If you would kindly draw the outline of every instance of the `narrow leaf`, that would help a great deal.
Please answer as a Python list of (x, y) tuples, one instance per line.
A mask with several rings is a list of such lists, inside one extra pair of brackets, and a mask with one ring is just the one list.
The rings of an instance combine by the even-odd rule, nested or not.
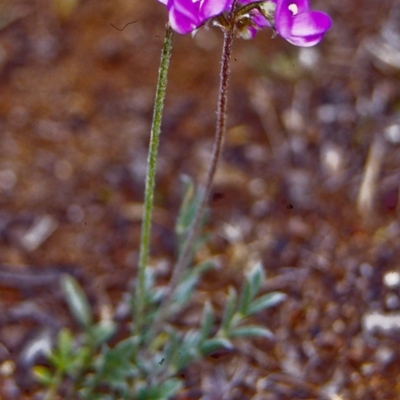
[(59, 354), (61, 359), (65, 362), (70, 358), (70, 356), (73, 351), (73, 338), (72, 334), (67, 328), (63, 328), (59, 333), (58, 337), (57, 346), (58, 346), (57, 351)]
[(165, 400), (170, 398), (178, 393), (182, 386), (181, 380), (175, 378), (171, 378), (165, 382), (160, 385), (154, 386), (143, 385), (143, 386), (139, 388), (138, 393), (136, 398), (139, 400)]
[(200, 350), (202, 355), (206, 355), (214, 352), (223, 348), (229, 350), (233, 349), (234, 347), (232, 343), (227, 339), (223, 338), (213, 338), (207, 340), (200, 346)]
[(286, 294), (279, 292), (272, 292), (258, 298), (251, 302), (248, 308), (248, 313), (246, 314), (251, 315), (257, 313), (263, 310), (274, 306), (278, 304), (284, 300), (287, 297)]
[(183, 235), (188, 226), (190, 225), (193, 218), (193, 214), (195, 202), (195, 188), (192, 179), (187, 175), (182, 175), (181, 179), (183, 183), (183, 196), (181, 206), (178, 215), (176, 223), (175, 228), (176, 233), (179, 238)]
[(166, 362), (170, 363), (174, 363), (174, 361), (176, 358), (178, 354), (180, 346), (180, 343), (179, 336), (176, 330), (172, 328), (171, 328), (167, 330), (168, 334), (168, 339), (166, 342), (166, 344), (164, 352)]
[(236, 310), (237, 296), (236, 290), (234, 288), (230, 287), (229, 289), (229, 293), (225, 307), (222, 320), (221, 326), (221, 330), (224, 332), (228, 332), (230, 327), (231, 321), (234, 315)]
[(214, 320), (214, 316), (213, 309), (211, 303), (207, 300), (204, 306), (203, 314), (202, 318), (200, 336), (200, 342), (202, 342), (208, 338), (211, 332), (213, 325)]
[(250, 287), (250, 299), (253, 299), (260, 289), (265, 279), (265, 275), (263, 267), (260, 261), (253, 268), (248, 277), (248, 279)]
[(241, 292), (239, 303), (239, 312), (242, 316), (246, 316), (247, 314), (249, 304), (251, 300), (251, 289), (249, 279), (246, 279)]
[(32, 371), (35, 378), (42, 384), (46, 386), (50, 386), (53, 382), (53, 378), (51, 373), (46, 367), (37, 365), (33, 367)]
[(272, 340), (274, 337), (273, 333), (269, 330), (265, 328), (258, 326), (252, 325), (248, 325), (250, 326), (241, 327), (233, 329), (230, 333), (230, 338), (247, 337), (264, 337)]
[(176, 303), (180, 305), (185, 305), (191, 296), (192, 295), (194, 286), (197, 284), (198, 280), (198, 275), (192, 274), (191, 276), (179, 283), (179, 284), (175, 292), (174, 299), (174, 303)]
[(199, 264), (187, 271), (184, 275), (175, 292), (174, 298), (174, 302), (180, 305), (185, 305), (191, 296), (194, 288), (203, 273), (215, 267), (215, 262), (211, 261), (206, 261)]
[(68, 275), (63, 275), (61, 279), (61, 286), (64, 292), (69, 307), (72, 314), (78, 323), (85, 328), (88, 328), (92, 323), (92, 315), (89, 303), (85, 294), (83, 290), (79, 284), (72, 276)]
[(88, 344), (93, 348), (96, 348), (100, 346), (111, 338), (115, 333), (117, 329), (116, 324), (112, 321), (102, 321), (92, 326), (89, 332), (89, 335), (91, 343)]

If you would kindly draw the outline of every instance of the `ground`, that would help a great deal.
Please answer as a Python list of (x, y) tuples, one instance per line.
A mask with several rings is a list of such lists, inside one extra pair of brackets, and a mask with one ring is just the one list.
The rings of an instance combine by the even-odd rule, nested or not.
[[(205, 298), (210, 298), (217, 310), (221, 306), (230, 286), (240, 287), (245, 272), (256, 262), (262, 262), (267, 277), (262, 291), (279, 290), (287, 295), (285, 302), (254, 317), (276, 335), (274, 340), (237, 341), (234, 353), (212, 356), (182, 373), (185, 388), (178, 399), (279, 399), (388, 400), (399, 398), (400, 260), (399, 186), (400, 182), (400, 89), (399, 4), (395, 1), (312, 1), (312, 7), (329, 13), (334, 23), (321, 44), (311, 49), (298, 49), (264, 29), (253, 41), (235, 40), (228, 110), (228, 130), (210, 207), (210, 220), (206, 227), (211, 239), (197, 256), (199, 261), (214, 256), (219, 262), (219, 269), (206, 273), (181, 324), (196, 324)], [(6, 399), (34, 399), (40, 389), (29, 373), (32, 362), (28, 350), (47, 332), (52, 338), (62, 325), (76, 328), (64, 302), (57, 280), (65, 271), (75, 276), (86, 290), (98, 317), (118, 306), (136, 273), (146, 159), (158, 66), (167, 15), (163, 5), (153, 0), (51, 0), (4, 0), (0, 2), (0, 332), (0, 397)], [(171, 238), (182, 189), (181, 174), (189, 175), (197, 182), (203, 181), (213, 140), (222, 35), (217, 28), (201, 29), (194, 37), (175, 35), (158, 166), (155, 213), (150, 264), (157, 269), (160, 283), (166, 283), (174, 262), (174, 243)]]

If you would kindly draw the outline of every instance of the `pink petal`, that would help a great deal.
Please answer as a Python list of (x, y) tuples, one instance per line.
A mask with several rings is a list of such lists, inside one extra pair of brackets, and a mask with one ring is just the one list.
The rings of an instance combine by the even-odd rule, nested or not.
[(201, 23), (199, 16), (198, 3), (194, 3), (190, 0), (168, 0), (169, 21), (173, 30), (177, 32), (182, 34), (186, 34), (191, 32), (198, 27)]
[(224, 11), (229, 9), (231, 7), (233, 0), (202, 0), (200, 4), (200, 12), (201, 16), (204, 20), (209, 18), (220, 14)]
[(289, 36), (284, 38), (290, 42), (298, 46), (307, 47), (313, 46), (321, 41), (325, 33), (331, 26), (331, 20), (325, 13), (317, 11), (300, 14), (293, 17), (293, 24)]

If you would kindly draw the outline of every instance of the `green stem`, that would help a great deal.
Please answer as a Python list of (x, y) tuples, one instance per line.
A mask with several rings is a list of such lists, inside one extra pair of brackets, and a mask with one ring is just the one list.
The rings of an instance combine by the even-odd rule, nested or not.
[(188, 231), (187, 238), (183, 246), (176, 264), (174, 268), (167, 295), (164, 300), (156, 320), (151, 330), (150, 338), (154, 337), (162, 327), (177, 288), (182, 278), (182, 276), (190, 261), (193, 249), (193, 245), (198, 236), (201, 224), (212, 189), (213, 182), (223, 145), (226, 128), (227, 99), (230, 70), (230, 63), (232, 52), (232, 48), (235, 30), (234, 25), (234, 13), (228, 16), (227, 25), (224, 32), (224, 39), (220, 77), (219, 100), (218, 98), (216, 130), (210, 165), (207, 174), (204, 190), (193, 221)]
[(151, 229), (156, 169), (157, 157), (161, 127), (162, 117), (167, 81), (167, 76), (172, 48), (172, 42), (173, 32), (170, 26), (167, 25), (163, 48), (162, 52), (158, 77), (152, 125), (151, 130), (150, 145), (148, 154), (146, 180), (145, 188), (143, 216), (141, 233), (138, 274), (136, 291), (135, 312), (135, 332), (138, 336), (142, 327), (143, 314), (144, 310), (145, 284), (145, 270), (147, 265), (150, 245)]

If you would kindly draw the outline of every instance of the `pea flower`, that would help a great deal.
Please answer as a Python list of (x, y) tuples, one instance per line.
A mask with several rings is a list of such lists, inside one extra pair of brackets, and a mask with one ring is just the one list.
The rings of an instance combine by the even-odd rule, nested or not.
[(179, 33), (184, 34), (192, 32), (202, 25), (206, 20), (216, 16), (230, 9), (233, 0), (158, 0), (166, 5), (169, 15), (169, 22), (173, 30)]
[[(247, 14), (238, 18), (237, 25), (240, 36), (248, 39), (253, 38), (258, 30), (271, 25), (281, 37), (294, 45), (304, 47), (313, 46), (321, 41), (325, 33), (331, 26), (331, 19), (323, 12), (310, 10), (309, 0), (268, 0), (264, 2), (249, 0), (238, 0), (243, 7), (254, 4), (254, 8)], [(207, 20), (217, 16), (231, 9), (233, 0), (158, 0), (167, 6), (170, 24), (173, 30), (183, 35), (194, 31), (202, 25)]]
[(304, 47), (309, 47), (315, 45), (321, 41), (325, 33), (331, 26), (331, 20), (325, 13), (318, 11), (310, 11), (308, 0), (277, 0), (275, 14), (275, 27), (279, 35), (294, 45)]
[[(250, 20), (247, 26), (243, 26), (240, 33), (243, 38), (251, 38), (255, 36), (257, 30), (267, 26), (273, 26), (278, 34), (293, 45), (304, 47), (314, 46), (321, 41), (325, 33), (331, 26), (331, 21), (328, 15), (319, 11), (310, 11), (309, 0), (270, 0), (260, 5), (261, 12), (255, 9), (250, 12)], [(241, 0), (241, 4), (250, 4), (252, 0)]]

